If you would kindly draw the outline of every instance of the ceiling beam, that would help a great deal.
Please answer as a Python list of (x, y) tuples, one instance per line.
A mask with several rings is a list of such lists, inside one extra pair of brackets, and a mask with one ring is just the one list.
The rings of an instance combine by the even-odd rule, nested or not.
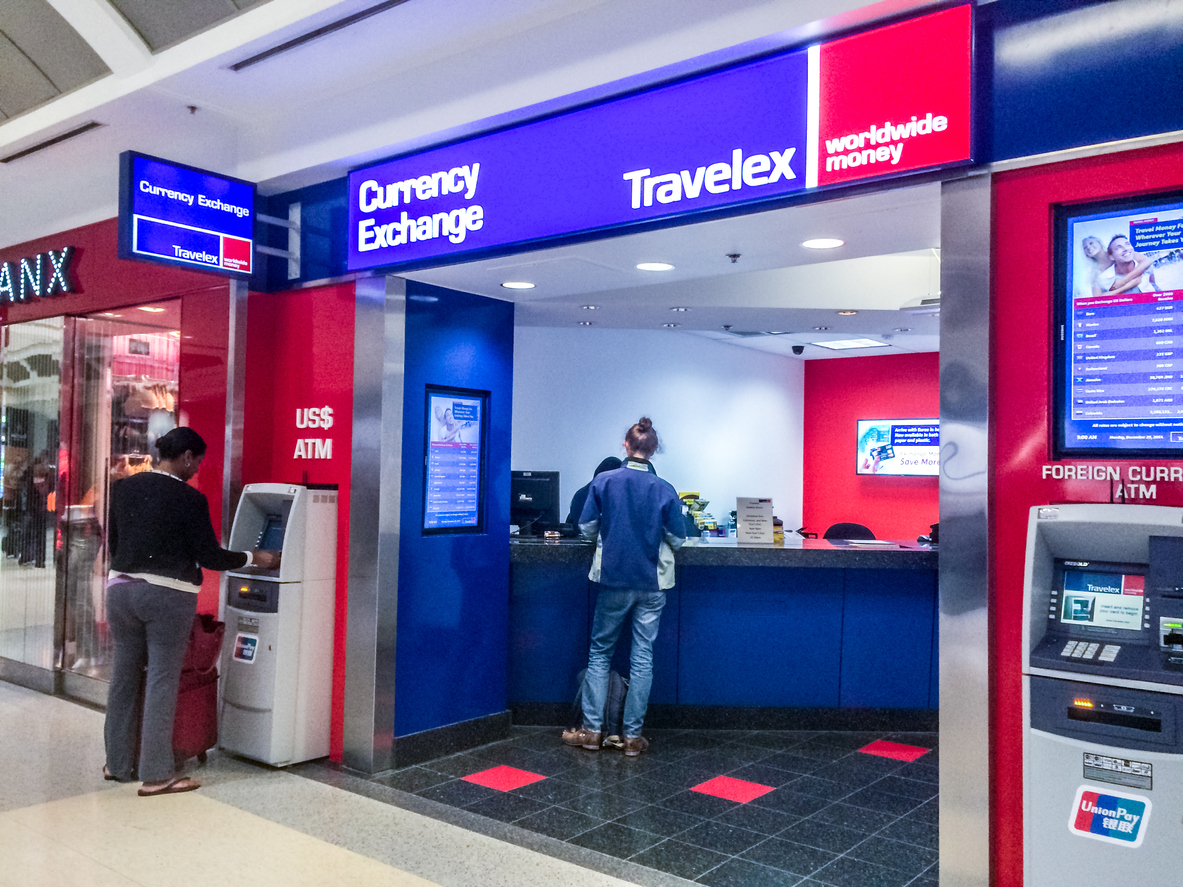
[(141, 37), (114, 7), (103, 0), (46, 0), (91, 47), (116, 77), (126, 77), (147, 69), (152, 64), (152, 53)]

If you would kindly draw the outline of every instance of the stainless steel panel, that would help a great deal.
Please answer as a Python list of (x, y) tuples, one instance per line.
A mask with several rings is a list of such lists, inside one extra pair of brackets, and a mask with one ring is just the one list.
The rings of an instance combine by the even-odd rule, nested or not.
[(227, 545), (236, 507), (242, 491), (242, 476), (244, 411), (247, 339), (248, 283), (232, 278), (229, 282), (229, 314), (226, 409), (226, 425), (224, 447), (222, 519), (222, 544)]
[(353, 769), (373, 773), (393, 767), (394, 687), (401, 493), (403, 392), (405, 347), (405, 280), (375, 278), (359, 280), (356, 285), (354, 379), (354, 416), (352, 449), (347, 636), (344, 726), (344, 763)]
[(944, 887), (987, 887), (990, 867), (989, 753), (988, 538), (989, 297), (990, 293), (991, 176), (982, 175), (942, 184), (940, 370), (940, 415), (941, 427), (939, 615), (940, 647), (940, 884)]

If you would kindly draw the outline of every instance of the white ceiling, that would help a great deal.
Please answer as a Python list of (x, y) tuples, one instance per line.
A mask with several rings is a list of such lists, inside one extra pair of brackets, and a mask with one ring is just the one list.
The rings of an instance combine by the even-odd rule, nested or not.
[[(341, 176), (355, 165), (568, 104), (648, 81), (648, 72), (668, 65), (690, 70), (765, 48), (808, 41), (844, 28), (931, 4), (931, 0), (727, 0), (410, 0), (354, 25), (235, 73), (229, 65), (373, 5), (377, 0), (271, 0), (155, 54), (106, 0), (47, 0), (113, 72), (0, 124), (0, 159), (93, 120), (102, 127), (0, 166), (0, 247), (115, 216), (117, 210), (118, 153), (129, 148), (259, 182), (262, 193), (275, 193)], [(594, 293), (597, 326), (652, 327), (679, 321), (681, 331), (723, 336), (722, 327), (801, 332), (826, 324), (836, 333), (880, 334), (898, 326), (914, 327), (914, 334), (896, 334), (892, 348), (935, 349), (935, 318), (900, 323), (899, 306), (936, 295), (939, 206), (937, 186), (924, 186), (424, 272), (414, 277), (505, 298), (501, 276), (531, 276), (539, 286), (519, 299), (521, 323), (566, 325)], [(806, 236), (841, 236), (848, 244), (832, 255), (813, 255), (797, 246)], [(631, 267), (643, 258), (671, 261), (676, 271), (647, 277)], [(834, 307), (855, 307), (861, 314), (838, 319)], [(773, 349), (786, 343), (763, 339), (748, 344)], [(672, 304), (693, 308), (670, 322)], [(736, 265), (724, 257), (733, 251), (742, 254)]]

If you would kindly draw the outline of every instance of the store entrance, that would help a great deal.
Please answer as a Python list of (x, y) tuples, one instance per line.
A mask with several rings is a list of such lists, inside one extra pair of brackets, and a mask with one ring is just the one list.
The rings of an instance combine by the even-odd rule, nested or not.
[(0, 447), (4, 495), (0, 575), (0, 655), (38, 669), (61, 671), (66, 693), (102, 704), (112, 661), (103, 594), (108, 558), (105, 542), (106, 510), (110, 485), (115, 479), (153, 468), (154, 441), (177, 424), (180, 305), (176, 300), (119, 309), (82, 317), (58, 318), (12, 325), (5, 329), (3, 359), (5, 370), (0, 392), (5, 425)]

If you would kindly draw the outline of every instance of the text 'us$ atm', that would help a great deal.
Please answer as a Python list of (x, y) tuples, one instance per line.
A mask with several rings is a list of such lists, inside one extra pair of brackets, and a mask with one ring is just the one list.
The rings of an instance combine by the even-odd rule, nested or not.
[(1031, 508), (1028, 530), (1024, 592), (1024, 858), (1026, 887), (1082, 887), (1136, 884), (1151, 887), (1183, 884), (1183, 508), (1141, 505), (1071, 504)]
[(224, 750), (278, 767), (329, 755), (333, 658), (338, 491), (288, 484), (254, 484), (244, 487), (231, 531), (229, 547), (235, 550), (265, 549), (281, 551), (281, 566), (274, 571), (251, 567), (228, 573), (225, 615), (227, 638), (223, 654), (223, 704), (219, 744)]

